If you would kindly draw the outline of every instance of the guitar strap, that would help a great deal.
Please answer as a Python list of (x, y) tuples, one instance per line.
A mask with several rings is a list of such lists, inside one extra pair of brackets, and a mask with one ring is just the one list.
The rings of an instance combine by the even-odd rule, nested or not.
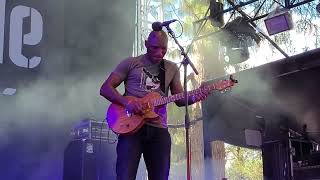
[(162, 92), (166, 95), (167, 93), (166, 94), (165, 81), (165, 71), (164, 60), (162, 60), (160, 64), (160, 73), (159, 71), (160, 79), (160, 88)]

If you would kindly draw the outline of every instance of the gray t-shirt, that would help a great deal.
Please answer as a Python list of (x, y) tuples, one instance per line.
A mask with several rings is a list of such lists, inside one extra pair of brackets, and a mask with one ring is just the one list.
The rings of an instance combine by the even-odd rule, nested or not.
[[(164, 86), (165, 92), (161, 92), (160, 71), (160, 64), (152, 64), (146, 57), (146, 55), (142, 55), (137, 57), (130, 57), (124, 60), (114, 69), (113, 73), (117, 75), (124, 81), (125, 85), (125, 96), (132, 96), (136, 97), (141, 98), (150, 92), (159, 92), (163, 96), (167, 96), (170, 84), (174, 81), (180, 81), (180, 74), (178, 68), (176, 64), (168, 60), (164, 60), (165, 82)], [(166, 106), (154, 109), (155, 111), (160, 117), (158, 121), (148, 121), (145, 123), (156, 127), (167, 128), (167, 115)]]

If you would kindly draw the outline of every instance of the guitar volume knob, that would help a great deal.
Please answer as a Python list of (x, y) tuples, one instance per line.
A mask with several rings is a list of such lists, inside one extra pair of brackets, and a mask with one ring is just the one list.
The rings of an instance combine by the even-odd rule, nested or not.
[(126, 113), (127, 117), (131, 117), (132, 116), (132, 112), (131, 114), (126, 108)]

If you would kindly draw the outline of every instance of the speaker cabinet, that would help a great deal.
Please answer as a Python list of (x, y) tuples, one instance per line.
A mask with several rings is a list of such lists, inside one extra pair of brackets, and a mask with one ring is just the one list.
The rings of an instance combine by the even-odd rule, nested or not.
[(284, 141), (275, 141), (271, 143), (264, 143), (262, 147), (263, 166), (263, 170), (264, 180), (292, 180), (291, 164), (289, 148), (288, 142)]
[(116, 179), (116, 143), (114, 142), (103, 141), (87, 139), (82, 139), (76, 140), (70, 142), (66, 148), (64, 152), (63, 180), (111, 180)]

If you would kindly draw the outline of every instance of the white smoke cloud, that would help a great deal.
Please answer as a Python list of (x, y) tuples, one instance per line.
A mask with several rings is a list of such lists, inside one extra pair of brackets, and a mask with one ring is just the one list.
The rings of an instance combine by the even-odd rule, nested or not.
[[(0, 152), (11, 152), (6, 156), (16, 158), (14, 163), (0, 164), (5, 169), (0, 174), (6, 179), (22, 178), (35, 180), (61, 178), (62, 169), (63, 151), (70, 139), (69, 130), (73, 125), (83, 119), (89, 118), (101, 121), (105, 119), (105, 111), (109, 102), (99, 95), (99, 90), (106, 77), (121, 59), (131, 55), (134, 31), (130, 31), (134, 25), (134, 16), (135, 10), (130, 3), (123, 1), (103, 1), (99, 0), (91, 1), (64, 1), (48, 1), (34, 4), (34, 8), (38, 8), (44, 18), (45, 32), (40, 49), (42, 57), (41, 67), (34, 78), (24, 77), (19, 77), (20, 81), (16, 86), (17, 91), (15, 95), (10, 97), (0, 97)], [(19, 168), (25, 166), (29, 168)]]

